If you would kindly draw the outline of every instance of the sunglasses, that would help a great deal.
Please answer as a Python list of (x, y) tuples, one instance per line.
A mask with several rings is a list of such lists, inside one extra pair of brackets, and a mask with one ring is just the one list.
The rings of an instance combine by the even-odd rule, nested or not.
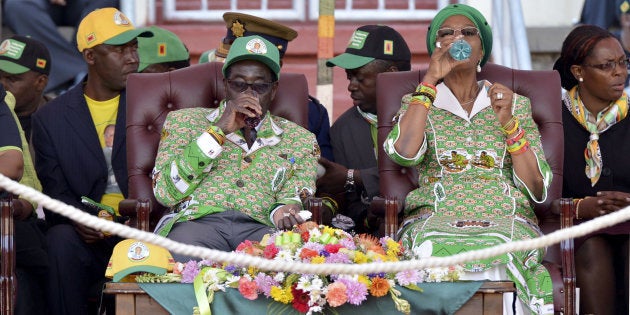
[(235, 91), (240, 93), (246, 91), (249, 87), (254, 91), (259, 94), (263, 94), (267, 93), (275, 82), (255, 83), (248, 83), (243, 81), (227, 80), (228, 86), (231, 90)]
[(618, 61), (610, 61), (605, 63), (599, 64), (582, 64), (585, 66), (591, 67), (599, 69), (603, 71), (610, 72), (615, 70), (617, 66), (618, 65), (624, 68), (624, 69), (628, 69), (628, 65), (630, 64), (630, 59), (626, 58), (625, 58)]
[(437, 31), (437, 36), (438, 38), (442, 38), (448, 36), (452, 36), (454, 35), (456, 31), (467, 37), (479, 35), (479, 31), (477, 28), (473, 27), (465, 27), (461, 29), (446, 28), (442, 28), (438, 30)]

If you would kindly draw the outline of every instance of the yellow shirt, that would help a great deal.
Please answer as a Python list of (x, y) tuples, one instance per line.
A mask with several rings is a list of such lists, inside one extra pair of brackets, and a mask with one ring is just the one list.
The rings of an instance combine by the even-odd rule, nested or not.
[(111, 164), (111, 152), (113, 144), (114, 132), (118, 110), (120, 95), (105, 101), (97, 101), (92, 99), (86, 95), (84, 95), (102, 147), (104, 151), (104, 153), (108, 167), (108, 184), (105, 193), (100, 202), (115, 209), (118, 215), (118, 204), (124, 198), (119, 188), (114, 175)]

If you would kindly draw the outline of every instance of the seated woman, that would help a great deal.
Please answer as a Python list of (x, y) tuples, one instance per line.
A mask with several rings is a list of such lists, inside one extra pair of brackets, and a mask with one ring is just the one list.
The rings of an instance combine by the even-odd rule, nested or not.
[[(446, 256), (514, 241), (538, 237), (540, 233), (532, 204), (545, 201), (552, 174), (544, 156), (537, 127), (532, 118), (529, 98), (515, 94), (502, 84), (477, 80), (477, 73), (490, 57), (492, 46), (492, 33), (490, 27), (480, 12), (470, 6), (455, 4), (443, 8), (431, 22), (427, 36), (427, 45), (431, 60), (426, 74), (414, 93), (403, 96), (401, 109), (394, 118), (394, 126), (384, 145), (385, 152), (395, 161), (404, 166), (416, 166), (419, 177), (419, 187), (406, 196), (401, 238), (403, 245), (419, 257), (432, 256)], [(481, 260), (467, 262), (464, 266), (466, 273), (465, 279), (512, 280), (516, 286), (520, 303), (516, 303), (516, 313), (552, 314), (553, 310), (551, 278), (541, 263), (545, 250), (539, 249), (526, 252), (515, 252)], [(511, 297), (504, 305), (504, 313), (512, 313)], [(452, 56), (449, 51), (455, 44), (456, 51)]]
[[(624, 90), (624, 83), (628, 75), (628, 60), (618, 40), (607, 30), (591, 25), (584, 25), (576, 28), (565, 38), (561, 53), (553, 68), (560, 73), (562, 87), (567, 90), (563, 98), (562, 108), (565, 146), (564, 160), (563, 197), (575, 198), (575, 219), (588, 220), (630, 206), (630, 170), (627, 166), (627, 159), (630, 154), (630, 148), (623, 144), (630, 141), (630, 120), (628, 116), (628, 97)], [(625, 222), (575, 240), (575, 256), (577, 285), (580, 289), (580, 310), (585, 314), (628, 314), (628, 244), (630, 229), (630, 222)]]

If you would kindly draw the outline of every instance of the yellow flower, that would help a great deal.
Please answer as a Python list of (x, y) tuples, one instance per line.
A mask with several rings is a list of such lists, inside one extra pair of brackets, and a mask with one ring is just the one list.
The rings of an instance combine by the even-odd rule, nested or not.
[(312, 258), (310, 262), (312, 264), (320, 264), (324, 263), (326, 258), (322, 256), (316, 256)]
[(365, 275), (359, 275), (357, 281), (365, 285), (365, 286), (369, 288), (371, 286), (371, 282), (370, 278)]
[(288, 304), (292, 302), (293, 298), (290, 287), (289, 288), (283, 289), (277, 286), (272, 286), (270, 293), (271, 297), (276, 301), (281, 303)]
[(390, 251), (392, 251), (396, 256), (400, 251), (400, 243), (399, 243), (394, 240), (390, 238), (388, 238), (386, 242), (386, 246), (388, 249), (388, 256)]
[(355, 251), (354, 256), (354, 262), (358, 264), (365, 263), (368, 261), (368, 257), (363, 253), (359, 251)]

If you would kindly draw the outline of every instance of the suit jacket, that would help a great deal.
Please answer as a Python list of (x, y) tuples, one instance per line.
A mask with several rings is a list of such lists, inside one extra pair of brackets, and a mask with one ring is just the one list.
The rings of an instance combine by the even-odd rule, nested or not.
[(346, 194), (346, 209), (341, 212), (352, 218), (359, 227), (363, 225), (362, 221), (365, 216), (368, 205), (363, 202), (361, 196), (363, 196), (370, 200), (375, 196), (379, 195), (379, 179), (377, 163), (374, 147), (369, 124), (359, 113), (355, 107), (351, 107), (338, 118), (330, 129), (330, 135), (334, 158), (336, 162), (350, 169), (359, 169), (364, 186), (364, 190), (359, 190)]
[[(36, 170), (45, 194), (68, 204), (87, 211), (80, 201), (81, 196), (86, 196), (96, 201), (100, 201), (106, 189), (108, 176), (107, 163), (92, 119), (83, 92), (83, 84), (77, 84), (73, 88), (41, 107), (32, 117), (32, 140), (35, 151), (35, 158)], [(112, 165), (117, 182), (123, 195), (127, 197), (128, 188), (127, 182), (126, 147), (126, 100), (124, 89), (121, 93), (116, 121), (112, 158)], [(52, 225), (69, 222), (67, 218), (46, 210), (46, 220)]]

